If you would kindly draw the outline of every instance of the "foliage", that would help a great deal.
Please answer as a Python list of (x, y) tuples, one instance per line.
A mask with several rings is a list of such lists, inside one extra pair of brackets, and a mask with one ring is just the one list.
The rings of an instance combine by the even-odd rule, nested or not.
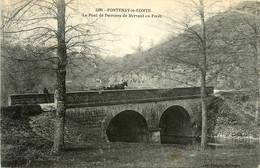
[[(6, 44), (2, 44), (1, 47), (2, 52), (1, 55), (3, 60), (1, 63), (3, 68), (2, 75), (2, 92), (1, 96), (2, 96), (3, 105), (7, 105), (7, 96), (11, 94), (35, 93), (43, 92), (43, 88), (46, 87), (52, 90), (54, 87), (53, 82), (55, 78), (53, 76), (55, 71), (51, 70), (53, 65), (49, 63), (51, 62), (42, 61), (41, 58), (35, 58), (35, 53), (31, 50), (31, 46), (24, 47), (20, 45), (16, 45), (14, 46)], [(44, 48), (35, 48), (41, 51), (44, 52)]]
[(253, 123), (255, 117), (254, 114), (256, 110), (255, 107), (255, 102), (257, 98), (255, 94), (252, 94), (248, 91), (241, 92), (237, 92), (233, 91), (234, 92), (227, 92), (219, 93), (219, 97), (214, 98), (210, 105), (209, 116), (210, 120), (209, 121), (209, 130), (210, 136), (225, 137), (232, 138), (230, 137), (237, 138), (243, 138), (250, 139), (251, 137), (255, 138), (259, 138), (259, 128), (255, 126), (254, 121)]

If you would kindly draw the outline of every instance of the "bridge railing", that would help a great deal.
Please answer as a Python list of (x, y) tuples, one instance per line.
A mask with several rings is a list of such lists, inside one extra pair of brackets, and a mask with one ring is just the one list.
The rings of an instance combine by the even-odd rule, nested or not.
[[(67, 99), (66, 102), (67, 107), (82, 106), (96, 106), (117, 104), (132, 103), (138, 103), (170, 100), (177, 99), (185, 99), (196, 98), (200, 97), (200, 87), (191, 87), (187, 88), (176, 88), (156, 89), (152, 89), (120, 90), (106, 90), (92, 91), (72, 92), (68, 92), (66, 96)], [(29, 104), (38, 104), (54, 102), (54, 94), (49, 94), (48, 98), (49, 102), (47, 100), (46, 95), (42, 94), (18, 94), (16, 95), (11, 95), (10, 97), (11, 101), (10, 105)], [(206, 90), (207, 94), (213, 94), (214, 87), (207, 87)]]
[[(24, 104), (22, 105), (27, 104), (35, 104), (48, 103), (48, 102), (46, 98), (45, 94), (37, 94), (31, 93), (33, 94), (16, 94), (10, 95), (9, 100), (9, 105), (19, 105)], [(49, 94), (49, 97), (48, 95), (49, 102), (54, 102), (54, 94)]]

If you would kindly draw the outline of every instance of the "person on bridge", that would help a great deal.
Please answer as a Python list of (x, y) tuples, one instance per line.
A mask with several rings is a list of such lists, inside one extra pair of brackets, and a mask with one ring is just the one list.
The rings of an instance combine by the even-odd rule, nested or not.
[(47, 103), (49, 103), (49, 92), (45, 86), (44, 88), (44, 92), (45, 98)]

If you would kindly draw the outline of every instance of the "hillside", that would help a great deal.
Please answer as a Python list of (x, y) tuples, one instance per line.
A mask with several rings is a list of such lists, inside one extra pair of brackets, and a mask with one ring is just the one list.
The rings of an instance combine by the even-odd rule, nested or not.
[[(86, 81), (85, 86), (106, 86), (121, 83), (124, 81), (128, 81), (129, 88), (149, 88), (172, 87), (199, 86), (199, 73), (198, 69), (192, 66), (178, 62), (171, 62), (166, 58), (177, 55), (184, 58), (185, 58), (191, 62), (196, 61), (200, 52), (192, 42), (187, 41), (186, 37), (189, 33), (185, 32), (175, 37), (171, 37), (166, 41), (144, 52), (130, 55), (129, 54), (121, 58), (105, 58), (103, 63), (98, 67), (96, 72), (90, 79), (91, 83)], [(208, 84), (213, 86), (217, 89), (233, 89), (252, 88), (255, 81), (255, 69), (254, 65), (255, 59), (254, 57), (255, 53), (252, 43), (248, 37), (252, 36), (253, 31), (247, 22), (254, 21), (244, 14), (255, 2), (245, 2), (232, 9), (209, 18), (206, 23), (208, 27), (207, 36), (208, 37), (210, 46), (208, 56), (209, 63), (207, 80)], [(198, 30), (198, 25), (194, 25), (191, 29)]]

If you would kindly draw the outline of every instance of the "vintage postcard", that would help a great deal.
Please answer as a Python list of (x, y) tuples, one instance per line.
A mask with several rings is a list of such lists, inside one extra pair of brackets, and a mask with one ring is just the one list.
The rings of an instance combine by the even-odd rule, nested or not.
[(232, 0), (227, 1), (215, 0), (126, 0), (2, 0), (1, 6), (1, 167), (221, 167), (225, 168), (236, 167), (260, 167), (259, 87), (260, 73), (260, 1)]

